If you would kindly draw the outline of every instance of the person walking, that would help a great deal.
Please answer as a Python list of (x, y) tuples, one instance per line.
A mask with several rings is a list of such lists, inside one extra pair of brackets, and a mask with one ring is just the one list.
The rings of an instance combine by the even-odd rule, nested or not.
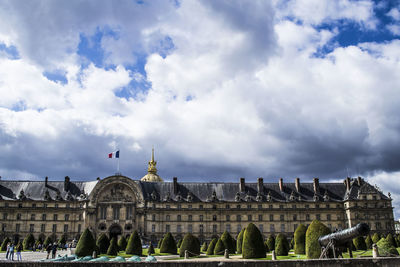
[(17, 253), (16, 251), (17, 257), (17, 261), (22, 261), (21, 253), (22, 249), (22, 245), (23, 244), (19, 243), (16, 249)]
[(49, 259), (50, 253), (52, 250), (52, 244), (50, 243), (47, 247), (46, 249), (47, 253), (47, 259)]
[(56, 257), (57, 247), (57, 243), (54, 243), (52, 249), (52, 258), (54, 259)]
[(11, 243), (10, 248), (10, 252), (9, 256), (12, 261), (14, 260), (14, 243)]
[(10, 247), (10, 243), (7, 243), (6, 252), (6, 259), (9, 259)]

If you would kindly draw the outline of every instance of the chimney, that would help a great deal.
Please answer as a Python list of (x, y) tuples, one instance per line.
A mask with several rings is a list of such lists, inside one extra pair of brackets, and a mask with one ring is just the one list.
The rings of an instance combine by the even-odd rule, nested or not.
[(350, 190), (350, 177), (348, 177), (345, 179), (346, 191), (348, 191)]
[(245, 192), (245, 178), (240, 178), (239, 191), (241, 192)]
[(359, 175), (357, 179), (358, 186), (361, 186), (362, 184), (362, 179)]
[(258, 178), (258, 182), (257, 187), (259, 193), (263, 193), (263, 178), (259, 177), (261, 178)]
[(318, 178), (314, 178), (313, 180), (313, 184), (314, 192), (315, 194), (319, 194), (320, 190), (319, 192), (319, 180)]
[(46, 175), (45, 180), (45, 187), (49, 186), (48, 185), (48, 177)]
[(300, 178), (296, 178), (295, 181), (295, 187), (297, 192), (299, 193), (300, 191)]
[(70, 183), (70, 179), (67, 175), (65, 178), (64, 185), (64, 191), (69, 191)]
[(177, 181), (177, 177), (173, 177), (173, 193), (176, 195), (177, 194), (179, 190), (179, 186)]
[(280, 178), (279, 181), (279, 187), (281, 192), (283, 192), (283, 178)]

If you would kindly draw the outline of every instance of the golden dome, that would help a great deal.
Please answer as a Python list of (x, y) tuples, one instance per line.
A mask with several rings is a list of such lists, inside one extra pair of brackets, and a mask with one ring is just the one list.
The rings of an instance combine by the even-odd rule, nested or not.
[(140, 181), (149, 182), (163, 182), (163, 180), (157, 173), (156, 165), (157, 163), (154, 159), (154, 147), (152, 150), (152, 154), (151, 161), (149, 161), (148, 165), (148, 173), (140, 179), (142, 180)]

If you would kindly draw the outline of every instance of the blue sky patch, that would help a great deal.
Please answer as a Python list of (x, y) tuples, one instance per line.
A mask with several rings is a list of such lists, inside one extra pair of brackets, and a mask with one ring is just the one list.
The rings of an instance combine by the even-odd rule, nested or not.
[(7, 46), (3, 43), (0, 43), (0, 51), (4, 51), (9, 57), (11, 59), (19, 59), (20, 57), (19, 53), (16, 47), (12, 45), (11, 46)]
[(63, 84), (63, 85), (68, 83), (67, 77), (66, 76), (64, 72), (60, 71), (56, 71), (52, 72), (43, 72), (43, 75), (48, 79), (55, 82)]

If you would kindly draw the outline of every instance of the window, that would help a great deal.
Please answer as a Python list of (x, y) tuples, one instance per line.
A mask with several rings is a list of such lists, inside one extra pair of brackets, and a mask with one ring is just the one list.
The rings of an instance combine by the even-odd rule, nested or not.
[(78, 233), (81, 233), (81, 224), (78, 224)]
[(166, 225), (166, 231), (167, 233), (170, 232), (170, 225)]
[(238, 209), (242, 208), (241, 207), (241, 205), (239, 204), (235, 207)]
[(31, 221), (35, 221), (35, 214), (31, 214)]
[(203, 209), (203, 205), (199, 205), (199, 209)]
[(67, 233), (68, 231), (68, 224), (64, 224), (64, 233)]
[(45, 224), (41, 224), (41, 232), (44, 233), (45, 231)]
[(294, 224), (294, 230), (295, 232), (298, 226), (297, 224)]
[(9, 203), (6, 203), (4, 204), (6, 208), (7, 207), (9, 206)]
[(217, 215), (213, 215), (213, 221), (217, 221)]
[(170, 209), (170, 205), (166, 205), (166, 209)]
[(179, 210), (183, 208), (182, 207), (181, 204), (178, 204), (177, 206), (177, 210), (178, 208)]
[(270, 214), (269, 218), (270, 216), (270, 221), (274, 221), (274, 216), (275, 215), (271, 214)]
[(237, 221), (240, 222), (241, 220), (241, 215), (237, 215)]
[(310, 215), (308, 214), (306, 214), (306, 220), (310, 220)]
[(204, 227), (201, 223), (199, 226), (199, 232), (202, 233), (204, 232)]
[(17, 233), (20, 232), (20, 224), (16, 224), (16, 231)]
[(22, 203), (19, 203), (18, 206), (18, 208), (22, 208), (23, 207)]
[(133, 211), (132, 206), (127, 206), (126, 209), (126, 218), (127, 220), (131, 220), (133, 216)]
[(230, 221), (230, 215), (226, 215), (226, 221)]
[(281, 232), (285, 232), (285, 224), (281, 224)]
[(58, 208), (58, 204), (55, 204), (55, 208)]
[(307, 205), (306, 203), (305, 208), (308, 209), (309, 207), (308, 203)]
[(199, 221), (203, 221), (203, 215), (199, 215)]
[(215, 223), (213, 226), (213, 233), (217, 233), (217, 226)]
[(177, 225), (177, 232), (180, 233), (182, 232), (182, 229), (181, 225)]
[(152, 206), (153, 210), (154, 209), (156, 208), (156, 204), (153, 203)]
[(166, 221), (170, 221), (170, 215), (166, 215)]
[(230, 205), (228, 203), (226, 206), (226, 209), (230, 209)]
[(297, 214), (294, 214), (293, 217), (293, 221), (296, 221), (297, 219)]
[(285, 207), (283, 205), (279, 205), (279, 208), (282, 209)]
[(69, 221), (70, 214), (69, 216), (69, 214), (65, 214), (64, 218), (65, 216), (65, 221)]
[(152, 214), (152, 218), (151, 219), (152, 221), (156, 221), (156, 215), (154, 214)]
[(258, 206), (258, 209), (262, 209), (262, 205), (260, 203)]
[(36, 204), (32, 204), (32, 208), (36, 208)]
[(269, 206), (269, 209), (273, 209), (273, 205), (271, 203)]
[(187, 206), (189, 207), (187, 208), (192, 209), (192, 205), (191, 204)]
[(188, 215), (188, 221), (192, 221), (192, 215)]
[(231, 225), (230, 224), (226, 224), (226, 230), (227, 232), (231, 232)]
[(42, 214), (42, 220), (45, 221), (46, 221), (47, 217), (47, 215), (46, 214)]
[(34, 231), (34, 224), (30, 224), (29, 231), (31, 233), (35, 232)]
[(317, 220), (321, 220), (321, 218), (320, 214), (316, 214), (316, 218)]
[(52, 229), (53, 234), (54, 233), (57, 232), (57, 224), (53, 224)]
[(80, 221), (82, 221), (82, 214), (79, 214), (78, 219)]
[(239, 233), (241, 230), (241, 225), (239, 223), (237, 226), (237, 232)]
[(114, 206), (113, 209), (113, 219), (115, 220), (119, 220), (120, 216), (120, 207), (118, 206)]
[(327, 220), (331, 220), (331, 214), (327, 214)]
[(181, 221), (181, 215), (177, 215), (177, 221)]
[(7, 220), (8, 216), (8, 214), (7, 213), (3, 213), (3, 220)]
[(280, 216), (280, 221), (284, 221), (284, 215), (282, 213)]
[(16, 217), (17, 220), (21, 220), (21, 214), (19, 212)]
[(212, 209), (215, 209), (213, 210), (217, 209), (217, 206), (216, 205), (212, 205)]
[(271, 224), (270, 227), (270, 232), (273, 233), (275, 232), (275, 229), (274, 224)]
[(70, 204), (68, 202), (66, 205), (66, 208), (70, 208)]
[(6, 231), (6, 224), (2, 224), (2, 230), (3, 232)]
[(192, 224), (189, 224), (188, 227), (188, 232), (191, 233), (193, 232)]
[(263, 233), (263, 224), (260, 224), (259, 227), (260, 232)]
[(380, 222), (376, 222), (375, 225), (376, 230), (380, 230), (381, 228), (381, 223)]
[(330, 204), (326, 204), (326, 208), (330, 208)]
[(320, 208), (318, 203), (317, 205), (316, 203), (315, 208), (318, 209)]
[(56, 221), (58, 220), (58, 215), (56, 214), (53, 215), (53, 220)]
[(258, 216), (258, 220), (261, 221), (263, 220), (263, 218), (262, 214), (259, 214)]
[(248, 220), (249, 222), (252, 221), (252, 215), (248, 215)]
[(156, 225), (154, 223), (152, 226), (152, 230), (151, 230), (154, 234), (156, 227)]

